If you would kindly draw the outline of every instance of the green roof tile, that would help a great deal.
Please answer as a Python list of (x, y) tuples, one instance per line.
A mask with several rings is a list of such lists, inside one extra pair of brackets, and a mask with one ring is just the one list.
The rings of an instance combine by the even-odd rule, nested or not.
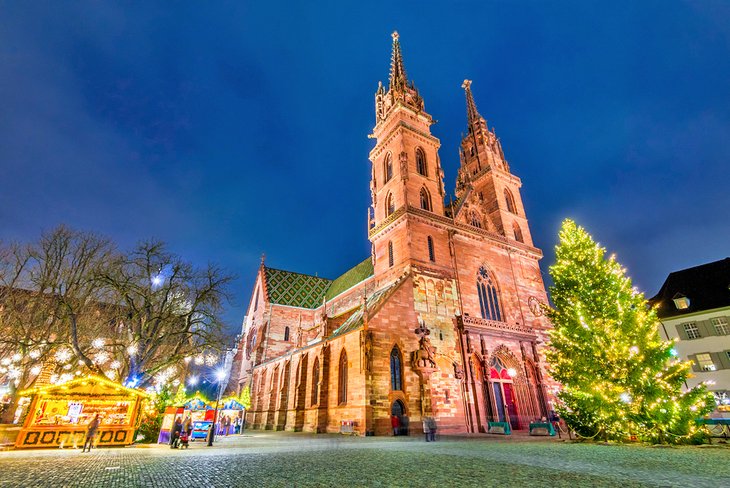
[(329, 300), (373, 275), (374, 272), (371, 258), (369, 257), (346, 272), (332, 282), (326, 291), (325, 298)]
[(272, 303), (291, 306), (313, 309), (317, 308), (322, 304), (325, 293), (332, 281), (324, 278), (265, 267), (267, 288), (269, 299)]

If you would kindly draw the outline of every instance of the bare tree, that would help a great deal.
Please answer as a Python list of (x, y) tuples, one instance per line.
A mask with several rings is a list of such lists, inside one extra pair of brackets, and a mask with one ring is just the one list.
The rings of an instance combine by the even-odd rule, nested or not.
[(149, 386), (155, 383), (164, 383), (169, 376), (177, 375), (193, 357), (205, 354), (220, 353), (224, 344), (223, 324), (220, 317), (224, 304), (229, 297), (227, 288), (233, 278), (214, 265), (199, 269), (168, 251), (163, 243), (154, 241), (140, 243), (134, 251), (126, 255), (119, 255), (100, 276), (101, 281), (112, 291), (114, 303), (118, 304), (121, 346), (126, 352), (123, 368), (120, 372), (127, 382), (139, 386)]

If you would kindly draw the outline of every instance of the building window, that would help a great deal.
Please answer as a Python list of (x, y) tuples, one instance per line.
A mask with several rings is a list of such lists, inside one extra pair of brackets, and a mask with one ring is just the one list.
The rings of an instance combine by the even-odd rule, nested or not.
[(512, 194), (509, 190), (505, 188), (504, 193), (507, 209), (510, 213), (516, 214), (516, 207), (514, 199)]
[(430, 196), (426, 188), (422, 188), (420, 192), (420, 205), (422, 209), (430, 211), (432, 210)]
[(435, 256), (433, 240), (431, 236), (428, 236), (427, 239), (429, 258), (430, 262), (435, 262)]
[(716, 367), (709, 353), (702, 353), (696, 355), (697, 362), (700, 370), (705, 371), (715, 371)]
[(319, 388), (319, 377), (320, 373), (319, 362), (318, 358), (315, 358), (312, 375), (311, 405), (315, 405), (318, 404)]
[(394, 263), (394, 259), (393, 246), (392, 241), (388, 241), (388, 257), (389, 267), (393, 267)]
[(497, 289), (494, 281), (483, 265), (478, 271), (477, 282), (477, 288), (481, 315), (483, 319), (498, 321), (502, 321), (502, 313), (499, 301)]
[(477, 212), (472, 211), (470, 214), (470, 225), (477, 228), (482, 228), (482, 226), (481, 221)]
[(258, 306), (259, 290), (259, 288), (257, 287), (254, 299), (254, 311), (256, 311)]
[(285, 327), (284, 336), (284, 341), (289, 341), (290, 332), (290, 328), (287, 326)]
[(391, 390), (398, 391), (403, 391), (402, 382), (402, 375), (401, 358), (400, 351), (397, 345), (393, 347), (390, 356), (391, 378)]
[(717, 334), (720, 335), (726, 335), (730, 334), (730, 327), (728, 327), (728, 323), (727, 318), (723, 317), (720, 317), (711, 319), (711, 322), (713, 325)]
[(683, 327), (688, 339), (695, 339), (702, 338), (698, 328), (697, 324), (693, 322), (683, 324)]
[(390, 153), (388, 153), (385, 158), (384, 163), (384, 182), (386, 183), (392, 178), (393, 174), (393, 170), (392, 159)]
[(393, 195), (389, 193), (386, 199), (386, 217), (389, 216), (393, 213), (395, 209)]
[(417, 171), (420, 175), (427, 176), (427, 168), (425, 154), (421, 148), (416, 148), (416, 163)]
[(338, 390), (338, 404), (345, 404), (347, 401), (347, 358), (346, 351), (343, 349), (340, 356), (339, 365)]
[(689, 298), (680, 293), (676, 293), (673, 297), (673, 301), (675, 306), (678, 310), (683, 310), (689, 308), (690, 304)]
[(730, 351), (726, 351), (726, 355), (728, 360), (730, 361)]
[(515, 240), (522, 243), (524, 241), (521, 229), (519, 225), (515, 222), (513, 224), (513, 228)]

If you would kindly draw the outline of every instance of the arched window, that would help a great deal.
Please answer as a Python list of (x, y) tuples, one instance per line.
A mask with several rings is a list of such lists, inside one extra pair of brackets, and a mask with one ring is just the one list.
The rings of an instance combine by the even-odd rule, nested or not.
[(401, 356), (400, 351), (397, 345), (395, 345), (392, 350), (390, 356), (391, 382), (391, 390), (398, 391), (403, 391), (402, 378)]
[(512, 194), (509, 190), (505, 188), (504, 193), (507, 209), (510, 213), (516, 214), (516, 207), (514, 199)]
[(345, 404), (347, 401), (347, 358), (346, 351), (343, 349), (340, 356), (339, 365), (338, 390), (338, 404)]
[(285, 328), (284, 335), (284, 341), (289, 341), (290, 333), (290, 329), (287, 325)]
[(500, 306), (496, 285), (493, 279), (483, 265), (478, 271), (477, 282), (477, 289), (479, 298), (480, 310), (482, 318), (489, 320), (502, 321), (502, 312)]
[(482, 228), (482, 226), (480, 218), (478, 213), (473, 211), (472, 211), (470, 215), (470, 224), (475, 227), (480, 228)]
[(394, 257), (393, 246), (392, 241), (388, 241), (388, 253), (389, 267), (393, 267), (394, 263)]
[(385, 158), (383, 165), (384, 165), (383, 169), (384, 173), (384, 182), (386, 183), (392, 178), (393, 174), (393, 168), (392, 159), (390, 153), (388, 153)]
[(431, 262), (435, 262), (435, 256), (433, 240), (431, 236), (428, 236), (427, 239), (428, 251), (429, 255), (429, 259)]
[(386, 198), (386, 217), (390, 215), (394, 212), (395, 208), (393, 195), (390, 192)]
[(319, 379), (320, 373), (319, 362), (318, 358), (315, 358), (312, 375), (311, 405), (315, 405), (318, 404), (319, 390)]
[(430, 196), (426, 188), (425, 187), (421, 189), (420, 194), (420, 205), (422, 209), (430, 211), (432, 210)]
[(259, 290), (259, 288), (257, 287), (254, 299), (254, 311), (256, 311), (258, 306)]
[(416, 148), (416, 164), (417, 172), (423, 176), (427, 176), (427, 170), (426, 159), (425, 154), (421, 148)]
[(520, 227), (515, 221), (513, 224), (514, 237), (516, 241), (520, 242), (524, 242), (523, 235)]

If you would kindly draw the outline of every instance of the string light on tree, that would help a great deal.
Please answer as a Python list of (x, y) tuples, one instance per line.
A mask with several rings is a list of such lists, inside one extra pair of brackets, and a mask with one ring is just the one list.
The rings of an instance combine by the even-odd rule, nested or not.
[(691, 365), (677, 360), (673, 342), (662, 341), (658, 334), (656, 313), (648, 305), (644, 295), (634, 288), (624, 269), (613, 255), (606, 259), (605, 249), (594, 242), (587, 231), (567, 219), (560, 230), (560, 242), (556, 249), (556, 263), (549, 269), (554, 283), (550, 293), (556, 306), (547, 313), (553, 325), (547, 356), (552, 376), (564, 386), (558, 394), (558, 411), (572, 429), (582, 437), (623, 440), (636, 436), (640, 440), (652, 442), (680, 442), (693, 436), (697, 431), (695, 419), (713, 408), (712, 396), (701, 386), (683, 393), (682, 388)]

